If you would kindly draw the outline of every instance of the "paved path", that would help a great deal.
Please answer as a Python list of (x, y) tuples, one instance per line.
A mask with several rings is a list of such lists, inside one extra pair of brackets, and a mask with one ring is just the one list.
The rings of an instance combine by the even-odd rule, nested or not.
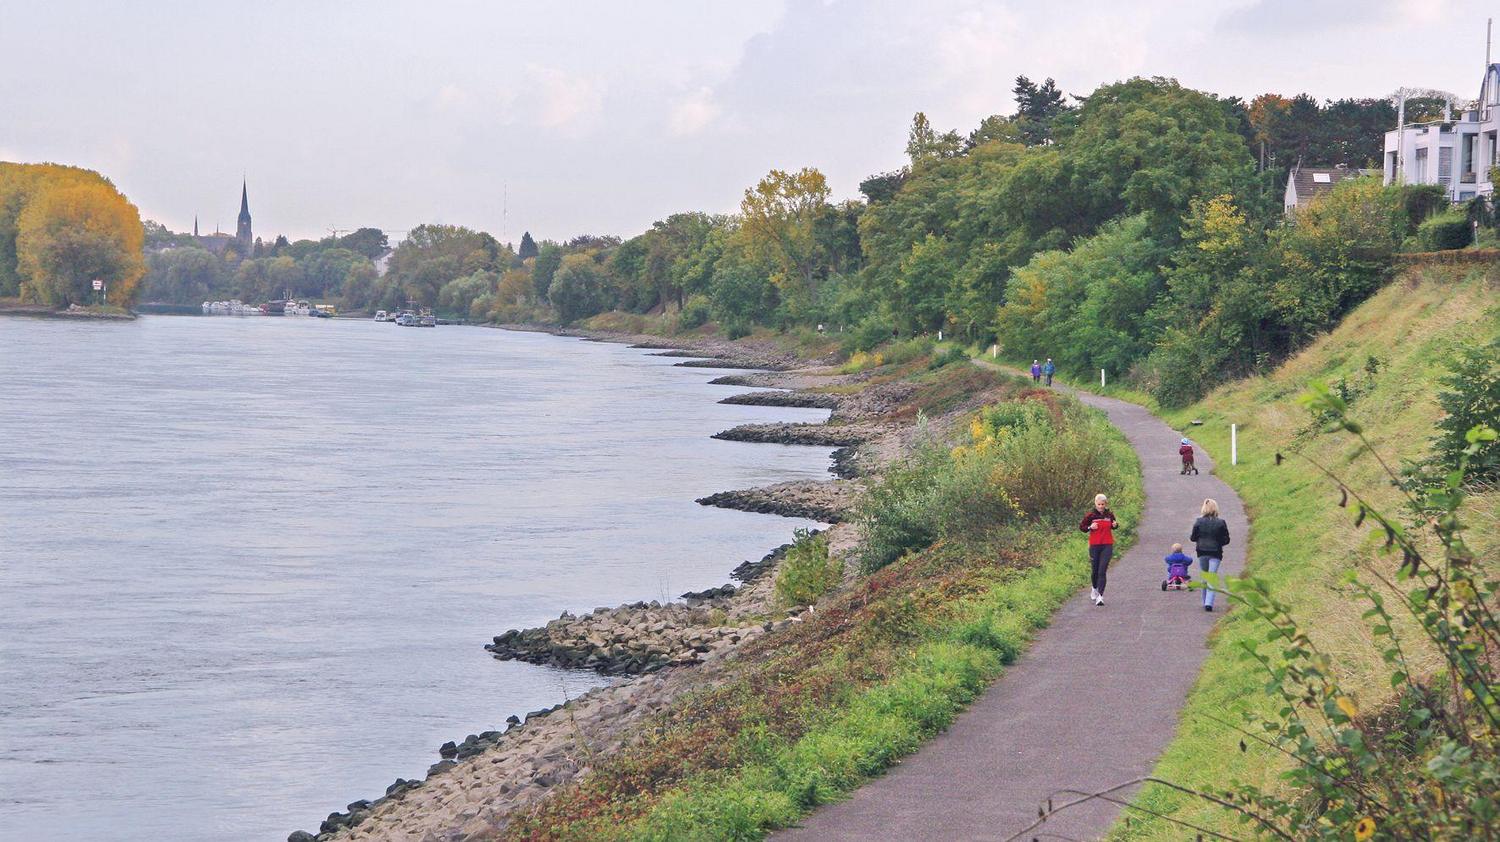
[[(1214, 613), (1203, 612), (1198, 592), (1161, 592), (1165, 556), (1174, 540), (1184, 544), (1204, 497), (1216, 498), (1233, 536), (1222, 572), (1238, 572), (1247, 540), (1247, 521), (1239, 498), (1211, 472), (1214, 462), (1200, 451), (1198, 476), (1179, 476), (1178, 434), (1139, 405), (1075, 391), (1080, 400), (1104, 411), (1140, 455), (1147, 499), (1135, 546), (1111, 565), (1106, 604), (1096, 608), (1083, 591), (1064, 605), (1023, 656), (942, 734), (883, 776), (862, 787), (849, 800), (817, 810), (802, 826), (775, 835), (780, 840), (1003, 840), (1035, 821), (1039, 804), (1058, 789), (1097, 791), (1147, 774), (1176, 731), (1179, 710), (1207, 654), (1205, 639), (1225, 606), (1221, 597)], [(1097, 839), (1111, 827), (1121, 808), (1096, 801), (1061, 812), (1027, 838)], [(1079, 557), (1079, 567), (1086, 572), (1088, 559)]]

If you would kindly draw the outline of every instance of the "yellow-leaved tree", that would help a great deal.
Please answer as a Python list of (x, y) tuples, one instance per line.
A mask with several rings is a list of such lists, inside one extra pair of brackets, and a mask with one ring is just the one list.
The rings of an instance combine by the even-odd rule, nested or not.
[(815, 225), (818, 218), (827, 209), (830, 192), (824, 175), (815, 168), (805, 168), (793, 173), (774, 169), (754, 187), (747, 190), (741, 204), (741, 224), (739, 235), (749, 252), (769, 262), (774, 269), (771, 279), (794, 310), (815, 296), (818, 261)]
[(127, 307), (134, 301), (136, 288), (145, 271), (143, 252), (144, 232), (137, 209), (103, 176), (90, 170), (56, 165), (0, 164), (0, 294), (18, 294), (23, 300), (59, 307), (96, 300), (91, 281), (98, 278), (107, 284), (109, 302)]

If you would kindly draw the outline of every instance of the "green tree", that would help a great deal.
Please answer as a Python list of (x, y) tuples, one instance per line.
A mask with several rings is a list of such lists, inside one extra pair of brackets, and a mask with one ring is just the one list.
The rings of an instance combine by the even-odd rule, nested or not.
[(540, 253), (537, 245), (528, 231), (522, 233), (523, 235), (517, 253), (517, 257), (523, 261), (535, 257)]
[(549, 297), (563, 323), (570, 323), (596, 314), (608, 308), (607, 296), (608, 276), (590, 254), (576, 253), (564, 256), (549, 288)]
[[(1066, 109), (1064, 97), (1052, 78), (1048, 78), (1039, 86), (1024, 75), (1016, 77), (1015, 85), (1012, 89), (1017, 107), (1014, 129), (1021, 142), (1029, 146), (1045, 144), (1052, 141), (1052, 124)], [(990, 131), (994, 131), (1001, 127), (992, 125)]]
[(550, 286), (563, 258), (563, 249), (555, 243), (547, 242), (540, 246), (532, 272), (532, 277), (536, 297), (540, 300), (548, 300)]

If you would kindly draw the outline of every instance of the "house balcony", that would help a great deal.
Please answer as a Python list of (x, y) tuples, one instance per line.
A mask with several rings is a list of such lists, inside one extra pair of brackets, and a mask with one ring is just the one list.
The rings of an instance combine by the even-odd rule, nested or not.
[(1477, 183), (1476, 173), (1472, 172), (1466, 172), (1461, 174), (1460, 179), (1460, 184), (1473, 184)]

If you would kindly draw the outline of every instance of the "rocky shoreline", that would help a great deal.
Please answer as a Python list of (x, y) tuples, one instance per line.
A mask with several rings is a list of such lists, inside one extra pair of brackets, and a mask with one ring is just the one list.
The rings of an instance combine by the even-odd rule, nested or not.
[(740, 425), (713, 435), (714, 439), (743, 442), (836, 447), (846, 447), (861, 444), (870, 437), (868, 433), (851, 427), (839, 427), (822, 424), (777, 422)]
[(856, 494), (852, 484), (824, 482), (793, 481), (756, 488), (720, 492), (700, 498), (694, 501), (702, 505), (812, 520), (832, 524), (843, 522), (854, 503)]
[(790, 391), (762, 391), (739, 394), (722, 399), (717, 403), (729, 405), (745, 405), (800, 408), (835, 409), (840, 405), (836, 396), (819, 393)]
[[(539, 628), (507, 630), (483, 646), (495, 658), (592, 671), (621, 680), (551, 708), (508, 719), (504, 730), (486, 730), (443, 745), (423, 781), (397, 779), (380, 799), (355, 801), (324, 819), (316, 834), (298, 830), (289, 841), (398, 839), (441, 842), (490, 837), (503, 829), (509, 816), (543, 798), (551, 789), (588, 770), (593, 759), (621, 746), (637, 726), (683, 694), (713, 681), (724, 660), (733, 658), (742, 648), (799, 621), (803, 609), (779, 609), (773, 594), (774, 572), (790, 544), (733, 569), (734, 583), (686, 595), (674, 603), (638, 602), (576, 615), (568, 612)], [(872, 421), (889, 401), (850, 400), (805, 389), (810, 380), (845, 379), (834, 372), (797, 369), (808, 364), (777, 351), (707, 341), (691, 347), (650, 338), (620, 336), (581, 331), (559, 331), (587, 340), (633, 342), (632, 347), (666, 351), (662, 356), (690, 356), (687, 367), (744, 368), (753, 372), (717, 378), (711, 382), (787, 390), (732, 396), (723, 403), (829, 408), (845, 422), (836, 425), (783, 423), (741, 425), (713, 436), (722, 440), (836, 447), (831, 472), (844, 479), (793, 482), (722, 492), (699, 499), (698, 503), (833, 523), (829, 542), (837, 556), (854, 544), (853, 529), (845, 521), (860, 489), (846, 477), (858, 475), (863, 446), (889, 438), (892, 430)], [(876, 447), (871, 459), (892, 448)]]

